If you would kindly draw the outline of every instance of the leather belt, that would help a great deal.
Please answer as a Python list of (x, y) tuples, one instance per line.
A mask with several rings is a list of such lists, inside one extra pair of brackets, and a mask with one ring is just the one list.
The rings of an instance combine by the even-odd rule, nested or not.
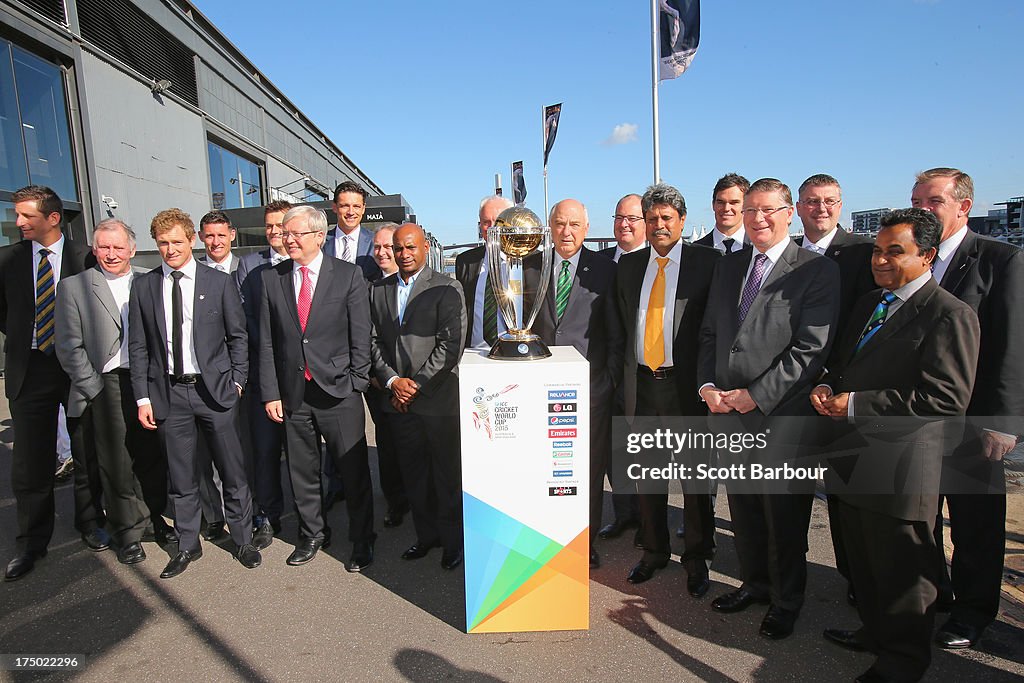
[(178, 384), (193, 385), (198, 383), (201, 377), (201, 374), (181, 374), (183, 375), (175, 376), (171, 375), (170, 378), (172, 384)]
[(656, 370), (653, 370), (646, 366), (638, 365), (637, 368), (637, 374), (640, 375), (658, 380), (668, 379), (674, 375), (674, 367), (663, 367)]

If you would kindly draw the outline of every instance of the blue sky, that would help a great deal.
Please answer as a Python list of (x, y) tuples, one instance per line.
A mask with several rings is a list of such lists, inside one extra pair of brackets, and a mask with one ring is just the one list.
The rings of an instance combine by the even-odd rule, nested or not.
[[(543, 213), (541, 106), (564, 101), (558, 136), (549, 161), (549, 200), (576, 197), (589, 207), (592, 236), (610, 235), (615, 201), (626, 192), (641, 192), (653, 181), (649, 3), (644, 0), (536, 1), (497, 3), (477, 1), (306, 2), (284, 9), (280, 2), (194, 0), (198, 8), (361, 168), (387, 192), (404, 194), (423, 225), (446, 244), (474, 240), (478, 201), (492, 192), (494, 175), (500, 172), (508, 195), (510, 162), (524, 160), (530, 209)], [(1006, 0), (860, 0), (856, 2), (707, 0), (702, 3), (701, 45), (689, 72), (660, 86), (662, 179), (683, 191), (689, 210), (687, 229), (713, 223), (709, 195), (718, 176), (733, 170), (750, 178), (774, 175), (795, 188), (811, 173), (826, 172), (838, 177), (844, 189), (844, 224), (854, 210), (907, 206), (914, 172), (937, 165), (960, 166), (976, 179), (976, 215), (983, 215), (993, 203), (1024, 194), (1024, 40), (1024, 1)]]

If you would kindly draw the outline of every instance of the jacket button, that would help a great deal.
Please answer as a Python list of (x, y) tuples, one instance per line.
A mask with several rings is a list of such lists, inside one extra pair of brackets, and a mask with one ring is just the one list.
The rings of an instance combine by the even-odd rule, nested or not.
[(303, 344), (308, 344), (308, 339), (305, 339), (305, 337), (302, 341)]
[(731, 353), (736, 353), (740, 352), (740, 348), (737, 346), (735, 346), (730, 349)]
[(299, 371), (304, 373), (305, 369), (305, 367), (303, 366), (299, 366), (298, 369)]

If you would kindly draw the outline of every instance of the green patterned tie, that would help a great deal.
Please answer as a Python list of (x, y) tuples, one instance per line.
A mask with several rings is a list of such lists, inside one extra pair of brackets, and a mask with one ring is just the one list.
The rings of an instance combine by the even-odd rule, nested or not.
[(889, 291), (884, 291), (881, 299), (873, 311), (857, 345), (855, 346), (854, 354), (858, 353), (876, 333), (886, 320), (888, 313), (888, 308), (897, 298), (895, 294)]
[(566, 308), (571, 287), (570, 264), (569, 260), (563, 260), (561, 266), (561, 270), (558, 277), (556, 288), (556, 317), (560, 320)]
[(483, 314), (483, 332), (486, 343), (492, 345), (497, 341), (497, 307), (489, 271), (485, 283)]

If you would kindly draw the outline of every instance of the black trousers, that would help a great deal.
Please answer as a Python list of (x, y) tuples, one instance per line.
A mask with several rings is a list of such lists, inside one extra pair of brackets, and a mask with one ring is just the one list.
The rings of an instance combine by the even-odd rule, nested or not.
[(129, 374), (126, 369), (102, 374), (103, 388), (89, 406), (94, 446), (106, 507), (106, 527), (118, 547), (140, 541), (147, 527), (151, 526), (153, 519), (161, 515), (166, 504), (166, 492), (167, 482), (166, 465), (156, 433), (143, 428), (137, 418), (137, 410)]
[(605, 474), (611, 466), (612, 438), (611, 411), (609, 401), (599, 399), (595, 401), (592, 397), (590, 412), (590, 455), (589, 459), (590, 473), (589, 504), (589, 537), (592, 545), (601, 525)]
[(418, 544), (440, 544), (448, 552), (460, 551), (463, 546), (461, 463), (461, 433), (458, 415), (427, 416), (410, 413), (388, 413), (388, 421), (392, 428), (398, 453), (400, 467), (412, 513)]
[(398, 510), (406, 510), (409, 506), (398, 461), (398, 453), (393, 431), (388, 420), (388, 415), (382, 407), (382, 402), (387, 401), (390, 393), (371, 388), (366, 395), (366, 402), (375, 427), (379, 482), (389, 509)]
[(179, 550), (196, 552), (200, 547), (199, 538), (201, 511), (197, 449), (198, 433), (201, 431), (222, 479), (226, 522), (236, 545), (249, 544), (252, 539), (252, 503), (243, 454), (236, 427), (237, 402), (228, 410), (214, 402), (201, 378), (196, 384), (171, 383), (168, 415), (158, 422), (157, 434), (167, 459), (171, 499), (175, 513), (175, 525), (179, 538)]
[(28, 359), (27, 377), (18, 396), (9, 399), (9, 407), (13, 422), (15, 437), (11, 465), (11, 483), (17, 507), (18, 530), (16, 544), (18, 554), (26, 552), (41, 554), (46, 551), (54, 529), (54, 487), (57, 429), (59, 406), (68, 393), (69, 381), (55, 356), (32, 350)]
[(74, 527), (79, 532), (85, 534), (99, 527), (105, 527), (107, 523), (98, 455), (96, 451), (94, 422), (91, 406), (87, 406), (80, 417), (65, 417), (69, 436), (74, 467), (72, 476), (74, 509)]
[(281, 471), (281, 454), (285, 439), (285, 427), (267, 417), (264, 403), (258, 389), (249, 387), (244, 398), (249, 415), (248, 424), (251, 441), (251, 480), (253, 487), (254, 513), (264, 517), (277, 524), (283, 512), (284, 502)]
[(345, 485), (346, 504), (349, 520), (349, 540), (353, 542), (369, 542), (374, 540), (372, 487), (369, 470), (362, 394), (354, 393), (343, 399), (338, 399), (326, 393), (313, 381), (306, 381), (304, 400), (297, 407), (285, 406), (285, 427), (288, 463), (293, 495), (299, 518), (299, 532), (302, 537), (318, 540), (324, 540), (326, 523), (323, 513), (320, 439), (326, 442), (328, 456)]
[[(684, 523), (686, 531), (682, 563), (690, 575), (707, 574), (715, 553), (715, 538), (714, 497), (706, 493), (687, 492), (684, 488)], [(668, 507), (668, 485), (666, 481), (664, 493), (648, 494), (638, 494), (641, 523), (641, 539), (644, 549), (644, 560), (657, 563), (667, 560), (671, 552), (667, 515)], [(645, 374), (637, 374), (637, 388), (636, 415), (641, 416), (678, 416), (683, 413), (673, 378), (659, 380)]]
[(931, 661), (931, 642), (936, 592), (935, 551), (932, 522), (902, 520), (853, 506), (839, 499), (837, 505), (851, 576), (857, 592), (857, 607), (863, 626), (859, 633), (860, 640), (876, 653), (877, 659), (872, 669), (889, 680), (917, 680), (923, 676)]

